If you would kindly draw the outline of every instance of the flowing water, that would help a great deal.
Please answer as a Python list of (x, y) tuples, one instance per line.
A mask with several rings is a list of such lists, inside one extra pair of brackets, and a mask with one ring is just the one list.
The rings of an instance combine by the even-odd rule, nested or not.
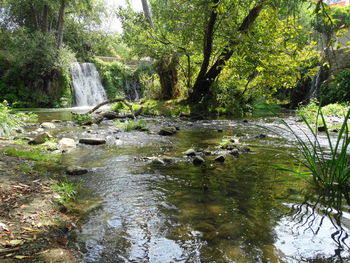
[(103, 88), (99, 74), (94, 64), (92, 63), (82, 63), (80, 64), (76, 62), (71, 64), (71, 74), (72, 78), (75, 101), (75, 106), (81, 107), (82, 106), (94, 106), (104, 101), (107, 97), (104, 88)]
[[(209, 121), (171, 121), (181, 129), (175, 136), (168, 137), (157, 135), (159, 128), (170, 121), (165, 119), (148, 119), (150, 133), (138, 132), (118, 132), (108, 124), (88, 130), (66, 131), (60, 136), (73, 137), (106, 137), (109, 144), (102, 146), (81, 146), (73, 152), (65, 155), (64, 162), (90, 168), (89, 174), (70, 178), (82, 184), (84, 190), (79, 201), (83, 207), (91, 199), (98, 200), (99, 205), (89, 212), (72, 237), (72, 246), (78, 251), (81, 262), (150, 262), (154, 263), (179, 262), (350, 262), (349, 244), (350, 222), (349, 205), (335, 193), (322, 193), (313, 191), (308, 183), (301, 179), (275, 169), (273, 165), (298, 166), (291, 155), (298, 155), (292, 139), (286, 135), (277, 136), (258, 127), (258, 125), (273, 127), (279, 118), (257, 118), (245, 123), (241, 120)], [(214, 157), (222, 151), (217, 147), (222, 140), (232, 136), (239, 137), (241, 147), (249, 147), (252, 151), (241, 154), (239, 159), (227, 154), (225, 163), (214, 162)], [(189, 158), (182, 155), (189, 147), (201, 151), (208, 150), (216, 153), (211, 156), (202, 155), (206, 162), (200, 166), (194, 166)], [(148, 157), (159, 157), (170, 156), (172, 162), (163, 166), (152, 165)], [(294, 119), (285, 119), (295, 124)]]

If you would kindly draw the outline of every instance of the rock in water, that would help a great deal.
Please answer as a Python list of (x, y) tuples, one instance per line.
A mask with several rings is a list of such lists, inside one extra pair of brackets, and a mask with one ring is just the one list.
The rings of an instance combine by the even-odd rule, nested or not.
[(91, 145), (99, 145), (107, 143), (105, 139), (95, 138), (81, 138), (80, 140), (79, 138), (79, 143)]
[(159, 135), (168, 136), (174, 135), (177, 131), (176, 127), (164, 127), (159, 131)]
[(50, 122), (44, 122), (42, 123), (41, 123), (40, 127), (46, 129), (52, 129), (56, 128), (55, 124), (54, 124)]
[(85, 168), (78, 166), (70, 166), (72, 167), (68, 167), (66, 171), (68, 173), (66, 174), (73, 175), (82, 175), (88, 173), (88, 170)]
[(74, 139), (66, 138), (62, 138), (58, 143), (58, 148), (63, 151), (66, 151), (71, 149), (76, 148), (76, 144), (77, 144)]
[(35, 138), (28, 142), (31, 145), (36, 145), (45, 143), (47, 140), (52, 138), (52, 137), (49, 133), (45, 132), (44, 133), (37, 135)]
[(238, 150), (239, 149), (234, 149), (229, 153), (232, 155), (237, 158), (238, 158), (240, 154)]
[(198, 156), (196, 156), (193, 160), (193, 164), (196, 165), (200, 165), (204, 163), (206, 161), (204, 159)]
[(221, 155), (217, 157), (216, 156), (215, 161), (223, 163), (224, 161), (225, 163), (226, 157), (223, 155)]
[(152, 160), (151, 164), (157, 166), (161, 166), (165, 165), (164, 161), (158, 158), (157, 158), (153, 160)]
[(193, 149), (189, 149), (183, 153), (187, 156), (195, 156), (196, 155), (196, 151)]

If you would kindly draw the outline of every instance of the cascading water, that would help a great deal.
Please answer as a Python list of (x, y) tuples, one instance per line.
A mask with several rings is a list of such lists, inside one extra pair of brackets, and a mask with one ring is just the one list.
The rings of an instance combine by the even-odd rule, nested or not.
[(100, 77), (98, 72), (94, 64), (90, 63), (82, 63), (80, 64), (76, 62), (71, 64), (71, 72), (76, 106), (94, 106), (102, 102), (107, 99), (106, 93), (102, 85)]

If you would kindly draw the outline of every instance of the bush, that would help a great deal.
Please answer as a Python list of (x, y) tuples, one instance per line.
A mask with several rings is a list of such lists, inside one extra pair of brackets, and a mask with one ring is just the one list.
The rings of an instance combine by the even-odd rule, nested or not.
[(116, 126), (121, 128), (128, 132), (130, 131), (137, 130), (141, 130), (145, 128), (147, 124), (148, 123), (144, 120), (131, 120), (124, 122), (126, 123), (120, 123), (122, 122), (118, 121), (119, 120), (115, 121)]
[(22, 121), (14, 114), (12, 114), (10, 109), (8, 106), (6, 101), (2, 102), (4, 103), (0, 103), (0, 136), (7, 135), (13, 133), (14, 129), (18, 128), (22, 125)]
[(350, 69), (346, 69), (335, 76), (333, 81), (327, 84), (322, 85), (320, 95), (320, 100), (322, 101), (322, 105), (325, 105), (333, 103), (343, 103), (350, 102)]

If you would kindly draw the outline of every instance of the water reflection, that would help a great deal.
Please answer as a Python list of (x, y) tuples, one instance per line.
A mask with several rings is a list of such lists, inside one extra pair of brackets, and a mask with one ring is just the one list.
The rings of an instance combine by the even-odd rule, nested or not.
[(350, 262), (349, 251), (350, 218), (347, 193), (337, 189), (327, 190), (311, 191), (306, 193), (303, 202), (299, 203), (287, 203), (286, 205), (291, 209), (289, 214), (282, 218), (276, 230), (278, 238), (277, 245), (290, 262), (300, 262), (301, 259), (304, 262)]

